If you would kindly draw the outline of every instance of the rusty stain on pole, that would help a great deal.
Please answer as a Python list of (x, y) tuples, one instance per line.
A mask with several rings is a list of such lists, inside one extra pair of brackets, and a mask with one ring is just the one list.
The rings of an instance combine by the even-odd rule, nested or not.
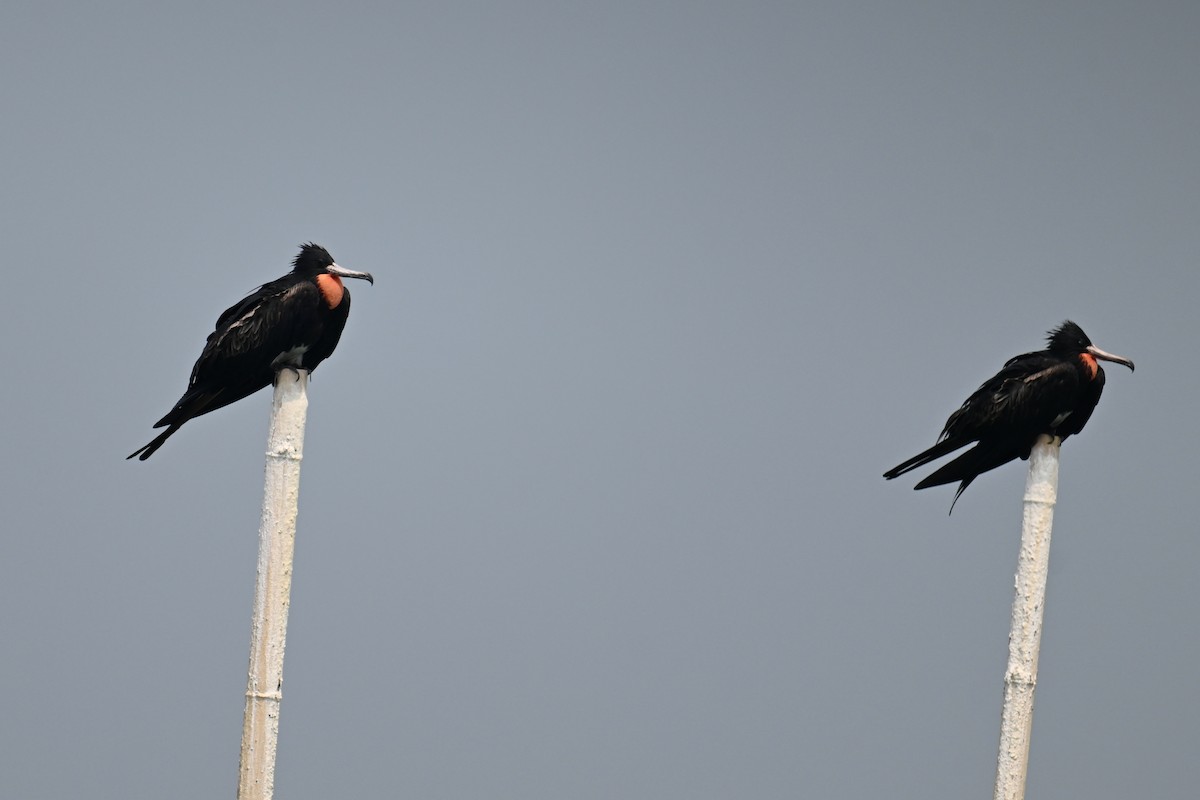
[(270, 800), (273, 795), (284, 655), (291, 583), (301, 464), (307, 407), (308, 372), (285, 369), (279, 373), (275, 384), (266, 457), (264, 497), (263, 501), (240, 766), (238, 800)]

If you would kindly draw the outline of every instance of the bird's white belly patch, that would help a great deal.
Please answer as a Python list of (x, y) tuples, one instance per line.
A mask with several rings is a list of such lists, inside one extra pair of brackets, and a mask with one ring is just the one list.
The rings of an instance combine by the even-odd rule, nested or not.
[(298, 345), (280, 354), (273, 359), (272, 364), (272, 368), (277, 370), (284, 367), (303, 367), (302, 358), (308, 349), (308, 345)]

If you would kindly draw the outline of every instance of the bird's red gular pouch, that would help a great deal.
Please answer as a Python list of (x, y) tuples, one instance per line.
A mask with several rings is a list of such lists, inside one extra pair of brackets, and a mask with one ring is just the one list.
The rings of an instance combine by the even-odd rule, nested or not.
[[(340, 278), (335, 275), (327, 273), (323, 273), (316, 276), (318, 288), (329, 308), (333, 309), (341, 304), (345, 291), (345, 288)], [(1094, 359), (1092, 362), (1094, 375), (1095, 364)]]
[(1088, 374), (1089, 380), (1095, 380), (1099, 367), (1096, 358), (1089, 353), (1081, 353), (1079, 357), (1085, 368)]

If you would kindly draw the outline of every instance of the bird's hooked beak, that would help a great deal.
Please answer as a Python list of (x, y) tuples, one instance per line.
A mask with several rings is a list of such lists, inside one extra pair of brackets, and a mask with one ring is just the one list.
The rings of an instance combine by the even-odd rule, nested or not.
[(1126, 366), (1132, 371), (1134, 371), (1134, 364), (1132, 360), (1106, 352), (1090, 344), (1085, 351), (1097, 359), (1121, 364)]
[(333, 275), (345, 278), (349, 278), (364, 279), (373, 285), (373, 277), (369, 272), (365, 272), (346, 269), (335, 263), (330, 265), (326, 268), (326, 272)]

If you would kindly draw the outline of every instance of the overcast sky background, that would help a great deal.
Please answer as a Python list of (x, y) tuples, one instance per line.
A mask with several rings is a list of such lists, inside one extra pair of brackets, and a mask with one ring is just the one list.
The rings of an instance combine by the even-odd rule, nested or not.
[(300, 242), (314, 240), (377, 283), (351, 282), (355, 305), (339, 350), (313, 376), (276, 778), (278, 797), (605, 799), (988, 797), (992, 787), (1025, 464), (1011, 465), (978, 479), (948, 518), (952, 487), (913, 493), (919, 473), (886, 483), (880, 473), (932, 443), (949, 413), (1010, 356), (1041, 347), (1046, 330), (1071, 317), (1102, 347), (1136, 360), (1136, 375), (1114, 364), (1090, 427), (1064, 447), (1029, 779), (1030, 797), (1194, 798), (1200, 737), (1196, 343), (1200, 250), (1200, 7), (1194, 3), (750, 3), (50, 4), (12, 0), (0, 15), (0, 119), (5, 286), (0, 565), (0, 796), (23, 799), (232, 797), (236, 787), (269, 392), (189, 424), (147, 463), (124, 461), (178, 397), (219, 312), (287, 268)]

